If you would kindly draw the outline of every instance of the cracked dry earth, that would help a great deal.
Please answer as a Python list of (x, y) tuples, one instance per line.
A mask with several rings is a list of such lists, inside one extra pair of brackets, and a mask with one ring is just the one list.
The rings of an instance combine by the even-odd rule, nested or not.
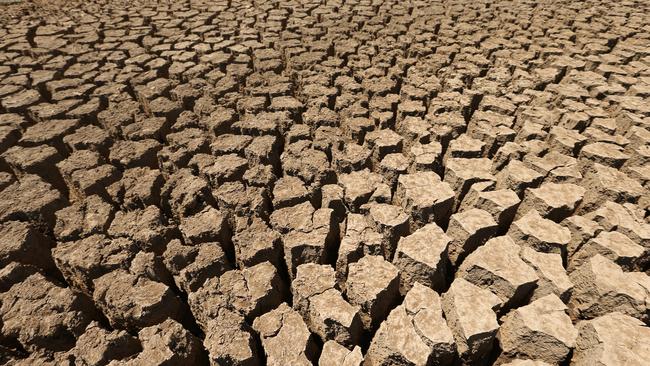
[(97, 0), (80, 2), (23, 2), (1, 6), (0, 54), (0, 363), (11, 365), (489, 365), (650, 365), (650, 5), (648, 1), (416, 1), (378, 0), (125, 2)]

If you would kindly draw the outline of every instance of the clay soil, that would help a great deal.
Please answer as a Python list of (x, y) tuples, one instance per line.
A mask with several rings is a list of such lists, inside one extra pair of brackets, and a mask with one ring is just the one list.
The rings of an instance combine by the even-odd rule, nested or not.
[(0, 1), (0, 365), (373, 365), (650, 365), (650, 2), (646, 1), (337, 0), (293, 1)]

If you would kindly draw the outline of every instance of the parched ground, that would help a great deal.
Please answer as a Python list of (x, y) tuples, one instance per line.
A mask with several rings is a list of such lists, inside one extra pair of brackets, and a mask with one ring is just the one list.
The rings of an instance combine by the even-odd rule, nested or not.
[(650, 365), (650, 1), (400, 1), (394, 0), (236, 1), (92, 1), (2, 1), (0, 12), (0, 363), (11, 365), (437, 365)]

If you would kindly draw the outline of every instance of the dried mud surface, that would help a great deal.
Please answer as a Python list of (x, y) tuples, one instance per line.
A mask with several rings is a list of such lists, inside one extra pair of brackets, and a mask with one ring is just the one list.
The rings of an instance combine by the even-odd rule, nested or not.
[(650, 14), (648, 1), (393, 1), (101, 1), (22, 1), (0, 5), (0, 344), (0, 364), (17, 365), (644, 365), (650, 364)]

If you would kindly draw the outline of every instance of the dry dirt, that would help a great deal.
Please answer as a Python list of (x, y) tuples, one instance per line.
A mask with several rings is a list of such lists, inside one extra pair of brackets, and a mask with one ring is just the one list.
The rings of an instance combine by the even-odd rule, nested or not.
[(0, 11), (0, 365), (489, 365), (650, 365), (650, 15), (649, 1), (402, 1), (392, 0), (238, 1), (3, 1)]

